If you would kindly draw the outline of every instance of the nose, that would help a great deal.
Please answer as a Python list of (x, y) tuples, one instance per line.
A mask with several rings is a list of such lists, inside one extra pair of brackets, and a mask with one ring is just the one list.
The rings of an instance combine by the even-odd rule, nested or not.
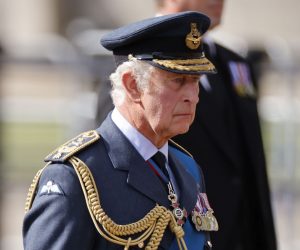
[(190, 82), (187, 84), (186, 85), (184, 98), (184, 102), (190, 102), (194, 104), (197, 104), (199, 101), (199, 85), (198, 81), (196, 82)]

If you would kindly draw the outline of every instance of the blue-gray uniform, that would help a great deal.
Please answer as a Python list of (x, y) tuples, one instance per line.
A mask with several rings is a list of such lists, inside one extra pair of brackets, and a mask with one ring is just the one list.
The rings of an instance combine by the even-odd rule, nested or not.
[[(146, 139), (144, 130), (135, 128), (122, 111), (119, 105), (105, 120), (98, 129), (83, 133), (63, 145), (46, 157), (47, 165), (37, 173), (30, 188), (26, 204), (26, 212), (23, 229), (24, 244), (25, 250), (69, 250), (138, 249), (183, 249), (196, 250), (210, 249), (209, 232), (219, 228), (207, 199), (200, 167), (186, 151), (170, 140), (163, 137), (165, 144), (159, 149), (152, 144), (153, 138)], [(209, 27), (209, 18), (199, 12), (186, 12), (177, 14), (149, 19), (115, 30), (102, 39), (102, 45), (108, 49), (113, 51), (118, 64), (130, 60), (141, 60), (158, 68), (179, 74), (192, 75), (215, 72), (214, 65), (206, 59), (201, 46), (201, 36)], [(158, 151), (162, 152), (167, 160), (161, 164), (151, 156)], [(136, 106), (127, 103), (129, 109)], [(163, 174), (164, 167), (168, 169)], [(185, 103), (190, 100), (184, 99)]]
[[(119, 225), (126, 225), (143, 219), (157, 204), (171, 210), (168, 194), (160, 179), (124, 135), (108, 117), (97, 131), (87, 132), (70, 141), (51, 154), (48, 158), (52, 162), (42, 172), (38, 182), (32, 205), (28, 204), (28, 210), (25, 217), (23, 230), (24, 238), (24, 246), (25, 250), (62, 249), (123, 249), (124, 246), (110, 242), (100, 235), (92, 220), (96, 220), (97, 225), (101, 228), (101, 221), (97, 220), (92, 208), (83, 192), (84, 180), (85, 176), (78, 178), (76, 167), (82, 161), (89, 169), (94, 179), (99, 196), (100, 205), (106, 215)], [(200, 208), (195, 206), (200, 202), (200, 194), (204, 193), (201, 173), (198, 166), (188, 154), (170, 141), (169, 150), (169, 162), (175, 177), (180, 193), (179, 203), (181, 208), (186, 210), (188, 217), (183, 227), (185, 234), (184, 239), (188, 249), (203, 249), (210, 246), (207, 232), (195, 229), (199, 226), (193, 222), (193, 213)], [(178, 249), (174, 234), (167, 227), (159, 246), (159, 249), (173, 249)], [(209, 211), (199, 215), (200, 220), (207, 216)], [(216, 230), (213, 225), (206, 230)], [(150, 239), (147, 238), (144, 243), (145, 246)], [(126, 235), (125, 239), (131, 237)]]

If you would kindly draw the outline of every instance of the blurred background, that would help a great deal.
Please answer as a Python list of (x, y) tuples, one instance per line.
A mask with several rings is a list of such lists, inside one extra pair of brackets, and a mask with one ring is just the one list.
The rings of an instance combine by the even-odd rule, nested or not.
[[(155, 15), (154, 0), (25, 0), (0, 0), (0, 123), (1, 127), (0, 202), (0, 249), (22, 250), (22, 241), (21, 234), (25, 200), (28, 188), (36, 171), (43, 166), (43, 158), (55, 148), (81, 131), (96, 127), (98, 121), (102, 119), (97, 112), (97, 106), (107, 109), (105, 99), (109, 85), (107, 79), (111, 57), (99, 45), (100, 36), (108, 30), (127, 23)], [(227, 0), (222, 25), (213, 33), (217, 40), (222, 44), (234, 50), (253, 61), (259, 81), (258, 90), (258, 102), (268, 166), (268, 171), (272, 194), (272, 202), (279, 248), (281, 250), (300, 249), (300, 171), (300, 89), (300, 19), (299, 21), (300, 0), (251, 0)]]

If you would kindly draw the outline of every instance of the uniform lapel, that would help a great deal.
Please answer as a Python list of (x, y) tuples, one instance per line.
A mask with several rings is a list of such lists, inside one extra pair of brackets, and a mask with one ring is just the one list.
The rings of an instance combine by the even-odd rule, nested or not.
[(98, 131), (104, 140), (107, 151), (111, 161), (114, 168), (121, 171), (128, 171), (127, 183), (139, 192), (146, 196), (154, 201), (159, 204), (167, 207), (169, 204), (167, 197), (167, 193), (162, 183), (149, 166), (128, 140), (112, 121), (109, 113), (109, 115), (102, 124)]

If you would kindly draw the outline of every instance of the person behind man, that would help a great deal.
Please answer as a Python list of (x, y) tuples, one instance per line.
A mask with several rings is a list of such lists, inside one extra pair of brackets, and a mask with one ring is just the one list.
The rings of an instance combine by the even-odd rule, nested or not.
[[(257, 110), (254, 80), (249, 66), (244, 58), (216, 43), (207, 34), (203, 37), (206, 54), (216, 67), (218, 74), (205, 76), (200, 79), (200, 101), (197, 107), (195, 121), (187, 134), (177, 136), (174, 140), (189, 150), (202, 168), (206, 179), (207, 193), (213, 206), (220, 225), (220, 231), (211, 235), (215, 250), (276, 250), (276, 244), (266, 169), (265, 159)], [(167, 14), (190, 10), (200, 11), (209, 16), (212, 22), (210, 30), (220, 24), (224, 1), (220, 0), (158, 0), (158, 13)]]
[(205, 56), (202, 48), (201, 37), (209, 27), (209, 18), (197, 12), (184, 12), (182, 13), (148, 19), (117, 29), (102, 38), (101, 43), (106, 48), (113, 51), (118, 67), (111, 76), (112, 86), (112, 97), (115, 107), (98, 129), (83, 133), (59, 147), (46, 157), (47, 165), (37, 173), (28, 194), (23, 229), (24, 249), (29, 250), (53, 249), (58, 250), (139, 249), (212, 249), (208, 232), (218, 230), (218, 224), (205, 192), (203, 177), (197, 164), (185, 150), (170, 140), (173, 136), (187, 132), (193, 120), (198, 99), (200, 74), (216, 72), (214, 66)]

